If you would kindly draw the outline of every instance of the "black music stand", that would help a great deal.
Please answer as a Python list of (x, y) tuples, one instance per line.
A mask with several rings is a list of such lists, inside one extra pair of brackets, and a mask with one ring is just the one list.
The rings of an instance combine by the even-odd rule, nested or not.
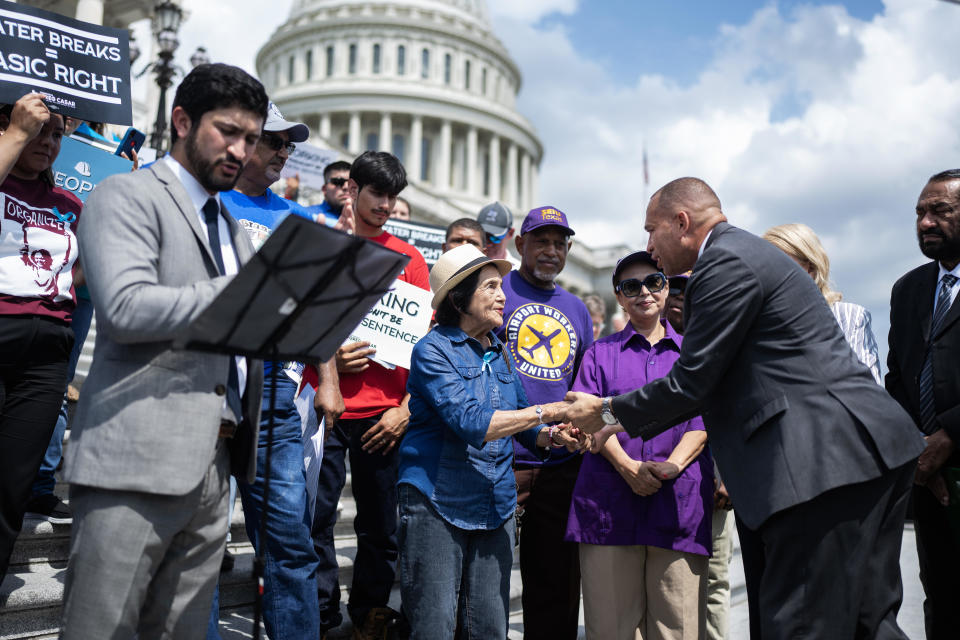
[[(289, 215), (218, 296), (173, 343), (176, 348), (215, 352), (273, 361), (292, 360), (314, 363), (328, 360), (390, 286), (409, 261), (409, 257), (372, 242), (334, 230), (296, 215)], [(276, 381), (280, 367), (272, 366), (272, 388), (268, 406), (270, 413), (264, 474), (263, 501), (259, 532), (260, 542), (254, 565), (257, 590), (255, 601), (253, 638), (259, 640), (262, 609), (264, 553), (269, 505), (271, 459), (273, 440)]]

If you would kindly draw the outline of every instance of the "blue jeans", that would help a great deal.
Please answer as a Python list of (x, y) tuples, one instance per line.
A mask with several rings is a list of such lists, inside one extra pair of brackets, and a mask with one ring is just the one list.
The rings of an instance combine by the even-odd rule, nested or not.
[(313, 531), (314, 543), (320, 559), (320, 567), (317, 578), (320, 606), (320, 624), (323, 631), (338, 627), (342, 622), (339, 606), (340, 600), (339, 571), (334, 545), (334, 528), (337, 518), (337, 504), (345, 482), (345, 459), (349, 451), (353, 493), (357, 510), (354, 526), (357, 536), (357, 545), (348, 612), (355, 625), (361, 625), (369, 609), (387, 606), (395, 577), (398, 552), (397, 535), (397, 457), (395, 448), (386, 456), (379, 453), (368, 454), (361, 450), (361, 436), (380, 419), (380, 415), (368, 418), (340, 420), (327, 433), (319, 476)]
[(402, 484), (398, 486), (400, 526), (399, 535), (401, 548), (400, 573), (403, 608), (412, 630), (411, 640), (453, 637), (459, 621), (460, 638), (467, 640), (502, 640), (507, 637), (511, 570), (515, 536), (515, 520), (511, 516), (498, 528), (491, 530), (464, 530), (450, 524), (439, 515), (427, 498), (411, 485)]
[[(297, 386), (284, 372), (277, 371), (274, 437), (271, 464), (269, 507), (267, 522), (264, 577), (263, 614), (267, 633), (271, 638), (297, 640), (316, 640), (320, 637), (318, 603), (316, 583), (318, 560), (311, 537), (300, 416), (294, 404)], [(270, 412), (265, 409), (261, 418), (256, 477), (254, 484), (238, 483), (244, 512), (246, 531), (256, 550), (261, 549), (260, 525)], [(263, 406), (268, 407), (273, 383), (271, 375), (264, 381)]]
[[(62, 456), (63, 442), (67, 425), (67, 401), (64, 397), (53, 433), (39, 470), (32, 486), (31, 492), (34, 497), (53, 493), (55, 482), (54, 475)], [(78, 297), (76, 307), (72, 315), (71, 326), (74, 332), (75, 340), (68, 366), (67, 379), (68, 383), (73, 380), (79, 357), (90, 326), (94, 308), (91, 301)]]

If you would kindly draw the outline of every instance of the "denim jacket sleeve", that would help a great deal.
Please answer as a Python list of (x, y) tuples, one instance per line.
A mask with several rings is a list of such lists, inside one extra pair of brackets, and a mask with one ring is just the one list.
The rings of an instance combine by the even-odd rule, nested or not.
[[(538, 435), (543, 427), (539, 425), (513, 435), (527, 450), (536, 454), (542, 459), (546, 460), (549, 459), (549, 448), (545, 450), (537, 446), (536, 441)], [(518, 400), (517, 407), (519, 409), (528, 408), (530, 404), (519, 376), (513, 372), (515, 386)]]
[(454, 362), (443, 353), (441, 345), (431, 341), (423, 340), (416, 346), (408, 383), (410, 390), (429, 400), (440, 419), (459, 437), (472, 446), (478, 449), (483, 447), (488, 429), (495, 410), (482, 404), (468, 389), (463, 377)]

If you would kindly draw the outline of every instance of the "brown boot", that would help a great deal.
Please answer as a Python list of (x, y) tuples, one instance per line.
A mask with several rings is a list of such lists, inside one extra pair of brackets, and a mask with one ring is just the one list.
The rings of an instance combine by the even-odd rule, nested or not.
[(393, 640), (398, 637), (397, 631), (402, 619), (398, 612), (388, 607), (377, 607), (369, 610), (362, 623), (353, 628), (352, 640)]

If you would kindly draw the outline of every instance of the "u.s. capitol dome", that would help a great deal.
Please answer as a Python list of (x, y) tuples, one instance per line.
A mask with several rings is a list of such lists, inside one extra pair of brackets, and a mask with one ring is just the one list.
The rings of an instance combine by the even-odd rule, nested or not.
[(521, 216), (536, 203), (538, 169), (544, 150), (530, 122), (515, 110), (516, 98), (521, 85), (521, 72), (492, 31), (484, 0), (411, 0), (403, 1), (295, 0), (288, 18), (261, 48), (255, 60), (259, 76), (286, 118), (306, 122), (314, 133), (311, 142), (355, 154), (367, 149), (388, 150), (402, 159), (415, 190), (411, 194), (417, 219), (443, 224), (465, 215), (473, 217), (482, 205), (497, 199), (507, 204)]

